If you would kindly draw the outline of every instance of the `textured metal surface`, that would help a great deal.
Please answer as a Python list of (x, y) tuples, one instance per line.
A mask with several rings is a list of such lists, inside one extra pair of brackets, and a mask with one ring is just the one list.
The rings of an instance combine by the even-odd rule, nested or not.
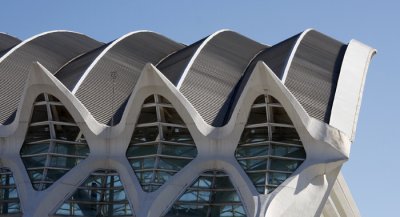
[[(184, 46), (173, 41), (163, 36), (150, 32), (137, 32), (126, 37), (122, 40), (112, 45), (104, 54), (93, 66), (82, 81), (75, 94), (80, 101), (84, 104), (97, 121), (104, 124), (112, 125), (119, 122), (119, 118), (113, 117), (117, 110), (122, 112), (126, 101), (130, 95), (136, 83), (145, 64), (150, 63), (156, 64), (162, 59), (171, 53), (183, 48)], [(115, 114), (120, 118), (121, 115)]]
[(166, 58), (157, 65), (157, 68), (176, 86), (178, 83), (186, 67), (196, 51), (202, 43), (205, 40), (203, 39), (191, 45), (186, 47), (171, 55)]
[(285, 83), (285, 86), (288, 88), (301, 104), (310, 116), (318, 119), (327, 123), (329, 123), (329, 118), (341, 65), (345, 51), (346, 45), (338, 41), (313, 30), (307, 33), (302, 40), (295, 54), (290, 66)]
[(2, 56), (0, 60), (0, 117), (0, 124), (8, 124), (13, 119), (12, 114), (16, 111), (29, 70), (32, 63), (38, 61), (51, 72), (54, 73), (59, 68), (71, 59), (80, 54), (99, 46), (100, 43), (86, 36), (71, 32), (58, 31), (54, 32), (46, 33), (23, 42)]
[(213, 126), (222, 126), (224, 123), (225, 116), (230, 106), (223, 106), (229, 104), (229, 100), (232, 95), (232, 91), (244, 72), (252, 58), (261, 50), (265, 48), (266, 46), (245, 37), (237, 33), (229, 31), (223, 31), (211, 38), (194, 59), (193, 64), (189, 66), (188, 72), (182, 83), (180, 90), (207, 123)]
[(71, 92), (75, 86), (85, 72), (88, 68), (103, 50), (107, 48), (108, 44), (105, 44), (76, 58), (71, 61), (65, 65), (58, 71), (56, 72), (55, 77), (57, 77)]
[(0, 58), (3, 55), (10, 49), (14, 46), (21, 42), (22, 41), (12, 36), (2, 33), (0, 33)]

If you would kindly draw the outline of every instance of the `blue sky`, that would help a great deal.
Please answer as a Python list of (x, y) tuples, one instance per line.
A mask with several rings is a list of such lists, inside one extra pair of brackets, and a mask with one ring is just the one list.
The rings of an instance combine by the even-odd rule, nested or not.
[(353, 38), (377, 49), (378, 53), (373, 59), (368, 73), (355, 142), (352, 147), (351, 160), (344, 165), (343, 172), (361, 212), (364, 217), (395, 216), (400, 203), (398, 197), (400, 191), (398, 187), (400, 179), (397, 156), (400, 151), (400, 146), (395, 138), (399, 130), (400, 116), (396, 114), (400, 105), (397, 89), (400, 81), (400, 72), (395, 66), (400, 60), (398, 39), (400, 31), (400, 2), (393, 0), (370, 1), (352, 0), (321, 1), (315, 0), (293, 1), (237, 1), (233, 0), (205, 1), (149, 1), (117, 0), (113, 1), (97, 0), (72, 0), (66, 1), (34, 0), (2, 0), (0, 16), (0, 32), (5, 32), (23, 39), (48, 30), (64, 29), (80, 32), (105, 42), (115, 39), (131, 31), (146, 29), (158, 32), (177, 41), (189, 44), (220, 29), (231, 29), (260, 42), (271, 45), (309, 28), (314, 28), (337, 39), (346, 43)]

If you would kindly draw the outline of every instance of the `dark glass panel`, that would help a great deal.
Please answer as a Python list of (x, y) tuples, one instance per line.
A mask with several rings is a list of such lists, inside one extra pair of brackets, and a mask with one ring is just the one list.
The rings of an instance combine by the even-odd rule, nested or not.
[(279, 185), (287, 179), (290, 175), (291, 174), (284, 173), (274, 172), (270, 172), (268, 175), (268, 184), (271, 185), (277, 185), (277, 186)]
[(287, 143), (294, 144), (301, 144), (300, 138), (299, 137), (295, 128), (287, 127), (272, 127), (272, 141)]
[(141, 169), (149, 169), (154, 168), (155, 162), (155, 157), (148, 157), (150, 158), (146, 158), (130, 159), (129, 161), (134, 170)]
[(259, 107), (257, 108), (252, 108), (249, 115), (247, 122), (248, 125), (254, 124), (267, 123), (268, 121), (267, 122), (266, 108), (264, 107)]
[(188, 129), (186, 128), (163, 126), (164, 140), (167, 141), (184, 143), (188, 143), (193, 144), (194, 142)]
[(159, 166), (157, 167), (161, 169), (174, 170), (178, 171), (190, 162), (192, 160), (182, 159), (170, 158), (166, 158), (160, 157)]
[(159, 134), (157, 125), (153, 127), (136, 127), (132, 136), (131, 143), (135, 144), (136, 143), (141, 143), (145, 142), (154, 141), (158, 138)]
[(60, 100), (55, 97), (51, 95), (48, 95), (49, 102), (60, 102)]
[(56, 153), (69, 155), (84, 156), (88, 156), (90, 151), (89, 148), (90, 147), (86, 144), (70, 144), (57, 142), (54, 147), (53, 149), (53, 153)]
[(303, 147), (298, 147), (279, 145), (274, 145), (276, 144), (272, 145), (272, 155), (277, 156), (287, 157), (298, 158), (305, 158), (306, 156), (306, 154)]
[(184, 123), (180, 116), (174, 108), (162, 107), (161, 108), (161, 113), (163, 117), (162, 123), (163, 122), (175, 124), (179, 124), (183, 125)]
[(248, 159), (246, 160), (240, 160), (238, 161), (240, 165), (241, 165), (243, 169), (248, 170), (266, 170), (267, 168), (267, 160), (265, 159)]
[(50, 130), (49, 125), (42, 125), (38, 126), (30, 126), (28, 129), (28, 131), (25, 138), (25, 142), (24, 143), (34, 142), (43, 140), (47, 140), (51, 138), (50, 135)]
[(141, 109), (141, 112), (137, 122), (137, 124), (150, 123), (152, 123), (157, 122), (157, 118), (156, 107), (145, 107)]
[(271, 106), (270, 108), (269, 106), (272, 116), (271, 114), (272, 119), (271, 122), (274, 123), (287, 124), (292, 125), (292, 122), (286, 112), (283, 107), (275, 107)]
[(277, 159), (271, 159), (271, 163), (270, 168), (271, 170), (284, 171), (292, 172), (295, 171), (302, 162), (300, 161), (287, 160)]
[(127, 154), (128, 157), (137, 157), (149, 155), (153, 155), (157, 154), (157, 152), (158, 144), (151, 144), (149, 145), (132, 145), (128, 147)]
[(31, 123), (41, 122), (46, 121), (48, 121), (47, 106), (45, 105), (37, 105), (35, 106), (34, 106), (31, 119)]
[(164, 144), (162, 144), (162, 150), (161, 154), (163, 155), (178, 156), (185, 157), (189, 157), (193, 158), (196, 157), (197, 153), (197, 150), (195, 146), (174, 145)]
[(167, 99), (162, 96), (159, 95), (158, 98), (159, 96), (159, 103), (167, 104), (171, 104)]
[(73, 118), (65, 107), (60, 105), (50, 105), (51, 108), (53, 121), (64, 122), (71, 123), (75, 123), (74, 119)]
[(266, 127), (260, 127), (258, 128), (245, 128), (240, 139), (240, 144), (254, 143), (257, 142), (267, 141), (269, 140), (268, 135), (268, 128)]
[(45, 101), (45, 99), (44, 94), (39, 94), (41, 95), (38, 95), (35, 101), (36, 102), (41, 102)]
[(22, 156), (25, 155), (38, 154), (42, 153), (46, 153), (50, 150), (49, 149), (50, 144), (48, 143), (37, 143), (35, 144), (26, 144), (22, 146), (20, 153)]
[(263, 95), (259, 95), (261, 96), (258, 96), (255, 100), (253, 104), (261, 104), (265, 103), (265, 96)]
[(261, 144), (263, 145), (251, 146), (242, 146), (237, 148), (236, 151), (236, 157), (239, 158), (244, 157), (263, 156), (268, 155), (268, 144)]
[(75, 126), (59, 125), (54, 125), (55, 130), (56, 134), (56, 139), (60, 140), (71, 141), (76, 141), (80, 132), (80, 131), (79, 127)]
[(144, 100), (144, 104), (155, 103), (154, 96), (155, 95), (152, 95), (148, 97)]
[(23, 161), (26, 166), (28, 166), (28, 168), (40, 167), (44, 167), (46, 162), (47, 156), (48, 155), (41, 155), (37, 156), (27, 157), (22, 158)]

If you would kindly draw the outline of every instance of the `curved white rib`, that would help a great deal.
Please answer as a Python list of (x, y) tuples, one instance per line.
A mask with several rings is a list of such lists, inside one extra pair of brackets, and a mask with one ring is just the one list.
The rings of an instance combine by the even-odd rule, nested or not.
[(301, 34), (297, 40), (293, 48), (292, 49), (291, 53), (286, 63), (286, 65), (282, 78), (282, 83), (285, 83), (285, 81), (287, 77), (288, 72), (290, 68), (294, 57), (301, 42), (307, 33), (314, 30), (315, 29), (310, 28), (308, 29), (307, 29), (303, 32)]
[(216, 36), (221, 33), (229, 31), (234, 32), (228, 29), (223, 29), (216, 32), (211, 35), (204, 41), (202, 43), (196, 51), (190, 60), (183, 73), (177, 85), (177, 89), (180, 89), (181, 86), (190, 69), (197, 57), (203, 49), (208, 43), (210, 41)]
[(75, 86), (72, 91), (73, 94), (75, 94), (85, 79), (91, 71), (102, 58), (104, 56), (108, 53), (108, 51), (125, 39), (133, 35), (143, 33), (154, 33), (159, 35), (160, 34), (151, 31), (145, 30), (139, 30), (137, 31), (131, 32), (124, 35), (116, 40), (105, 48), (96, 58), (90, 65), (86, 70), (80, 79)]

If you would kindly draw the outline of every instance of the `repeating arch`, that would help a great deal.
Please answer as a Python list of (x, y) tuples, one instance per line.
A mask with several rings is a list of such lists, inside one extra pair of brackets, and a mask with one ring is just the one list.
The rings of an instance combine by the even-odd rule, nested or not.
[(50, 94), (45, 93), (39, 95), (36, 99), (34, 106), (30, 123), (28, 130), (26, 134), (24, 143), (20, 151), (20, 154), (32, 183), (33, 188), (40, 191), (46, 189), (89, 155), (89, 147), (82, 133), (72, 117), (60, 101)]

